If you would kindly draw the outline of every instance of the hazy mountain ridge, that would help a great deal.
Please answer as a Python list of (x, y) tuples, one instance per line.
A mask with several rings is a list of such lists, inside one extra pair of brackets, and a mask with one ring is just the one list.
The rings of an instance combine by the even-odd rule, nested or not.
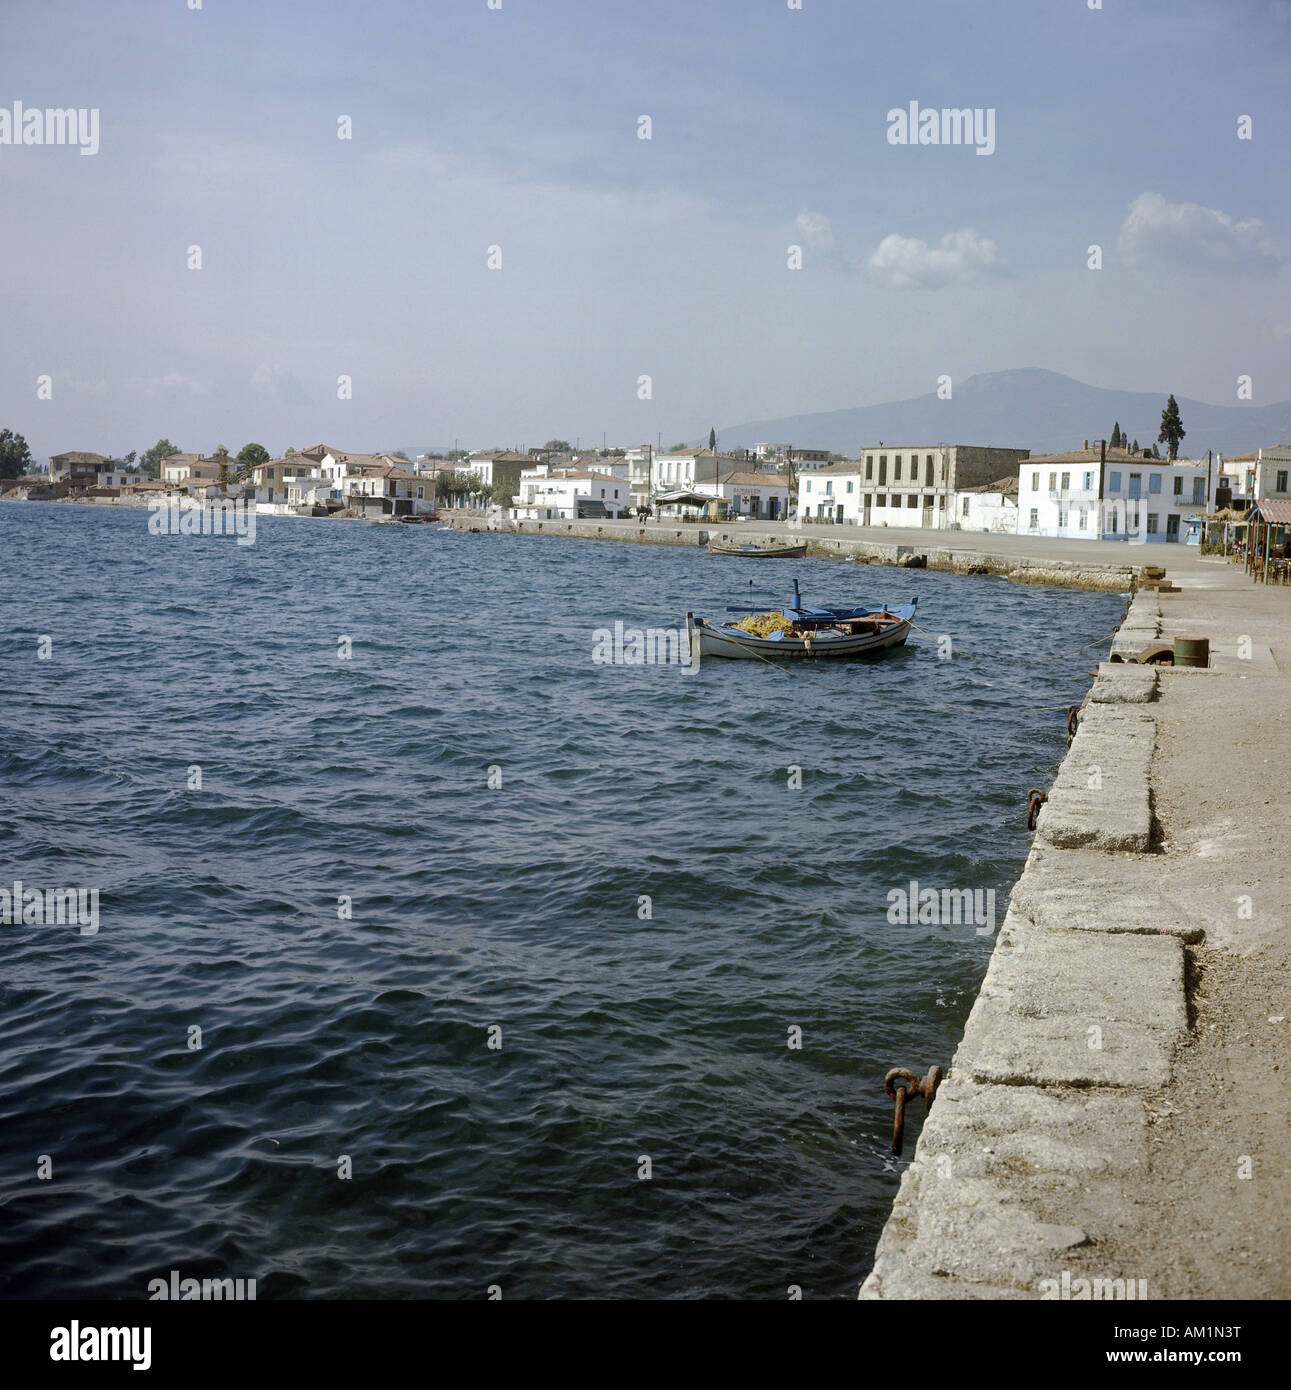
[[(1155, 442), (1169, 392), (1131, 392), (1095, 387), (1046, 369), (1030, 368), (977, 375), (955, 384), (952, 400), (939, 400), (935, 391), (911, 400), (752, 422), (717, 430), (721, 449), (751, 447), (758, 442), (784, 442), (856, 457), (861, 449), (882, 440), (890, 444), (953, 443), (1028, 448), (1034, 453), (1058, 452), (1109, 436), (1117, 421), (1130, 442), (1137, 439), (1144, 448)], [(1243, 404), (1217, 406), (1175, 394), (1186, 434), (1180, 454), (1186, 457), (1204, 456), (1208, 449), (1230, 455), (1291, 441), (1291, 400), (1269, 405)]]

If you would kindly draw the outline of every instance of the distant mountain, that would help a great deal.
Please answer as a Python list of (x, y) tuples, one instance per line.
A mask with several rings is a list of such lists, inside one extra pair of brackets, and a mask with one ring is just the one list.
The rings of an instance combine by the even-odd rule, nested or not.
[[(935, 392), (905, 401), (755, 422), (718, 430), (722, 450), (749, 447), (764, 441), (828, 450), (855, 458), (861, 449), (882, 440), (890, 444), (965, 444), (1028, 448), (1034, 453), (1058, 452), (1109, 436), (1116, 421), (1129, 438), (1146, 448), (1156, 441), (1168, 392), (1129, 392), (1094, 387), (1045, 369), (1030, 368), (978, 375), (954, 384), (952, 400), (939, 400)], [(1291, 442), (1291, 404), (1216, 406), (1176, 395), (1186, 435), (1180, 456), (1204, 457), (1208, 449), (1228, 455), (1246, 453), (1260, 447)]]

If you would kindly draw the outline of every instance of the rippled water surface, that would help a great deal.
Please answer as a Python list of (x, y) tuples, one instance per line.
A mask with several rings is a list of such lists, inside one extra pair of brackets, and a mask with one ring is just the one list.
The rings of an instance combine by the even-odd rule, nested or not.
[(949, 1061), (992, 945), (969, 925), (890, 925), (887, 892), (905, 884), (996, 889), (1000, 913), (1027, 851), (1026, 789), (1047, 782), (1066, 745), (1060, 705), (1083, 697), (1098, 650), (1041, 665), (938, 657), (930, 636), (879, 662), (772, 667), (710, 660), (699, 672), (593, 663), (593, 631), (604, 625), (671, 626), (795, 575), (815, 602), (920, 599), (920, 625), (983, 657), (1051, 656), (1112, 631), (1120, 598), (825, 561), (747, 562), (676, 548), (262, 518), (253, 547), (222, 538), (149, 536), (144, 513), (50, 504), (0, 506), (0, 775), (4, 812), (0, 881), (101, 890), (99, 934), (58, 926), (0, 926), (0, 1295), (138, 1297), (165, 1274), (257, 1278), (259, 1297), (509, 1297), (717, 1297), (854, 1296), (899, 1179), (881, 1080), (888, 1067)]

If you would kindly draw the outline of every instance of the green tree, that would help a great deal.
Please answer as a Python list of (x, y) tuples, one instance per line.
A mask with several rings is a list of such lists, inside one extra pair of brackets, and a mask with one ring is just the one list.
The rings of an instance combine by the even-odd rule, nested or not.
[(269, 451), (259, 443), (252, 442), (243, 446), (236, 456), (237, 461), (240, 465), (254, 467), (270, 461)]
[(0, 479), (10, 479), (22, 476), (32, 464), (32, 457), (27, 442), (23, 436), (6, 428), (0, 431)]
[(152, 448), (145, 451), (140, 460), (143, 471), (148, 478), (155, 479), (159, 476), (161, 462), (166, 458), (179, 453), (180, 449), (165, 438), (161, 438)]
[(550, 439), (542, 446), (544, 450), (552, 452), (573, 452), (573, 447), (569, 441), (560, 439)]
[(220, 443), (217, 447), (213, 456), (219, 467), (218, 481), (221, 488), (226, 490), (229, 480), (229, 452), (226, 446)]
[(716, 451), (716, 438), (715, 429), (710, 427), (708, 447), (711, 451)]
[(440, 471), (436, 478), (437, 497), (454, 498), (479, 492), (482, 486), (477, 475), (472, 472), (453, 469)]
[(686, 449), (689, 447), (685, 440), (671, 446), (666, 452), (671, 453), (675, 453)]
[(1139, 441), (1135, 439), (1132, 444), (1131, 448), (1131, 452), (1137, 455), (1140, 451)]
[(1114, 448), (1122, 448), (1124, 443), (1119, 424), (1119, 422), (1115, 422), (1113, 431), (1109, 441), (1109, 447)]
[(1177, 455), (1178, 448), (1187, 432), (1183, 429), (1178, 406), (1172, 393), (1162, 414), (1158, 443), (1166, 443), (1168, 450), (1167, 459), (1173, 463)]

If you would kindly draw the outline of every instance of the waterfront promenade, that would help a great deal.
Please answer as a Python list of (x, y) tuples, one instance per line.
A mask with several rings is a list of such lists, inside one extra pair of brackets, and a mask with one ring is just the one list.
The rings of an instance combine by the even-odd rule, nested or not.
[[(1164, 564), (1181, 593), (1137, 596), (1117, 643), (1121, 650), (1177, 635), (1210, 638), (1210, 670), (1101, 666), (1076, 737), (1041, 812), (1033, 846), (953, 1064), (929, 1115), (861, 1293), (862, 1298), (1038, 1298), (1072, 1280), (1145, 1281), (1149, 1299), (1271, 1299), (1291, 1297), (1291, 1159), (1286, 1148), (1291, 1094), (1291, 588), (1253, 585), (1239, 568), (1178, 546), (1135, 546), (1132, 554)], [(946, 1058), (908, 1058), (919, 1071)]]

